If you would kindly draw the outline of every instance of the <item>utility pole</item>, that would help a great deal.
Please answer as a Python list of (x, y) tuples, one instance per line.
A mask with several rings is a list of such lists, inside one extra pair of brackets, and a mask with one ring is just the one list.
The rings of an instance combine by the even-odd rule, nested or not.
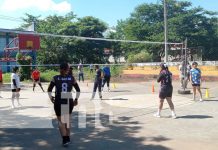
[(167, 63), (168, 61), (168, 52), (167, 37), (167, 31), (168, 33), (167, 26), (167, 13), (166, 0), (162, 1), (164, 2), (164, 38), (165, 52), (165, 57), (164, 62)]

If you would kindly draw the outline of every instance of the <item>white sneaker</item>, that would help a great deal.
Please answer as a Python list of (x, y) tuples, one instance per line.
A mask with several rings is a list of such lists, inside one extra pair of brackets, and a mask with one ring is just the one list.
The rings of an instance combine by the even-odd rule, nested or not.
[(155, 113), (154, 116), (155, 117), (160, 118), (161, 117), (159, 113)]
[(172, 113), (171, 117), (174, 119), (176, 119), (176, 114), (174, 113)]
[(13, 109), (16, 107), (13, 105), (10, 107)]
[(201, 102), (203, 102), (203, 99), (198, 100)]

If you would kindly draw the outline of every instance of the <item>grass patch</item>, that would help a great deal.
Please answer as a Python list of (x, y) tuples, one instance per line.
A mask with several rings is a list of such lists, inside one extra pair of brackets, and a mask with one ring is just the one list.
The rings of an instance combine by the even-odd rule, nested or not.
[(45, 71), (40, 73), (41, 77), (40, 81), (41, 80), (43, 82), (50, 82), (52, 79), (52, 77), (59, 74), (59, 72), (52, 70), (47, 70)]
[[(41, 76), (40, 80), (43, 82), (49, 82), (51, 81), (53, 76), (61, 74), (57, 71), (51, 70), (46, 70), (44, 71), (40, 71)], [(110, 67), (111, 73), (111, 77), (119, 77), (122, 73), (123, 68), (124, 70), (124, 66), (112, 66)], [(85, 80), (94, 80), (95, 76), (95, 71), (93, 71), (93, 74), (90, 74), (90, 71), (88, 67), (84, 67), (84, 76)], [(3, 76), (3, 83), (10, 83), (11, 81), (10, 76), (11, 78), (11, 73), (4, 73)], [(75, 68), (74, 67), (73, 73), (75, 78), (78, 80), (78, 70)], [(31, 78), (30, 80), (24, 80), (23, 82), (27, 83), (32, 82)], [(102, 65), (101, 68), (102, 69), (103, 69)]]
[(11, 73), (4, 73), (3, 76), (3, 83), (10, 83), (11, 81)]

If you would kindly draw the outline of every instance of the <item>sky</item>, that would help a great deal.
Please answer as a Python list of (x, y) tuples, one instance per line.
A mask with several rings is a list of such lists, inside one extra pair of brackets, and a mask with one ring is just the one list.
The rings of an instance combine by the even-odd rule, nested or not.
[[(89, 16), (93, 16), (100, 19), (105, 22), (111, 27), (116, 26), (117, 20), (124, 20), (129, 17), (134, 10), (134, 8), (143, 3), (160, 3), (160, 0), (0, 0), (0, 28), (4, 28), (11, 29), (18, 27), (22, 22), (21, 18), (25, 16), (24, 14), (27, 13), (35, 16), (39, 15), (44, 18), (49, 15), (64, 15), (69, 12), (72, 11), (79, 17)], [(192, 2), (194, 7), (200, 6), (207, 10), (214, 11), (218, 11), (218, 0), (186, 0)]]

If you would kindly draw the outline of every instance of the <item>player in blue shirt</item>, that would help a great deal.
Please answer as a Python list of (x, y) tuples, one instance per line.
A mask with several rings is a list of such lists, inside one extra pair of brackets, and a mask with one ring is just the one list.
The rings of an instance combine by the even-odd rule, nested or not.
[(200, 101), (203, 101), (202, 96), (201, 87), (200, 89), (201, 83), (201, 71), (198, 67), (197, 69), (198, 64), (197, 62), (193, 62), (192, 65), (192, 69), (190, 71), (190, 79), (191, 77), (190, 81), (192, 82), (193, 90), (193, 100), (195, 101), (196, 94), (196, 90), (199, 92), (200, 96)]
[(103, 69), (104, 78), (103, 79), (102, 90), (102, 92), (105, 84), (106, 83), (107, 83), (108, 91), (110, 91), (110, 81), (111, 75), (110, 68), (107, 64)]

